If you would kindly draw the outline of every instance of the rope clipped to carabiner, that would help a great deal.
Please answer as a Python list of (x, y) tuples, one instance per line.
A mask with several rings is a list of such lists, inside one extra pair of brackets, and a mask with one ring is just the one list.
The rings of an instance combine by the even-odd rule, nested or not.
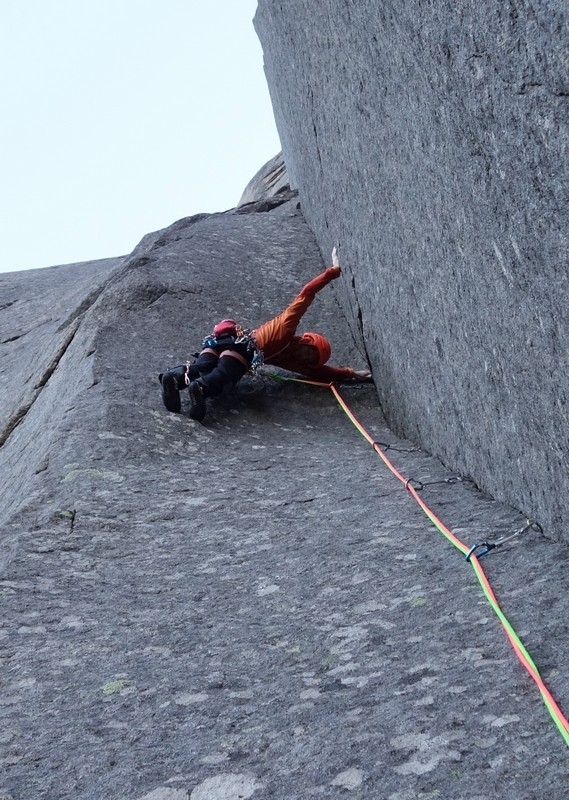
[(533, 520), (527, 518), (526, 524), (517, 530), (510, 534), (501, 538), (495, 542), (482, 542), (472, 546), (466, 555), (466, 561), (469, 562), (471, 558), (474, 554), (478, 559), (501, 546), (512, 539), (525, 533), (529, 530), (543, 533), (541, 526)]

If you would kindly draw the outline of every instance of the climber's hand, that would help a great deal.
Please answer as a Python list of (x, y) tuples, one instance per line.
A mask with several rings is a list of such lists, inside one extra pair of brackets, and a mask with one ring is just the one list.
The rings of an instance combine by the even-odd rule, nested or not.
[(340, 264), (336, 246), (334, 246), (331, 257), (332, 259), (332, 266), (335, 267), (340, 267)]
[(329, 267), (327, 271), (330, 275), (333, 280), (339, 277), (341, 273), (341, 270), (337, 253), (337, 249), (338, 248), (334, 247), (332, 253), (332, 267)]
[(367, 370), (354, 370), (354, 379), (364, 382), (372, 382), (373, 380), (372, 373)]

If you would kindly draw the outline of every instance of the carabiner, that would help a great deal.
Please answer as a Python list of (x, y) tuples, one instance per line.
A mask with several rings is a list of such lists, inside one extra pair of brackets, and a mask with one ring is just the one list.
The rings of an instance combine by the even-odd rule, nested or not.
[[(478, 558), (480, 558), (488, 553), (492, 550), (496, 548), (496, 544), (488, 542), (482, 542), (471, 547), (466, 556), (466, 561), (470, 563), (471, 556), (474, 555)], [(479, 548), (485, 548), (480, 552), (476, 552)]]

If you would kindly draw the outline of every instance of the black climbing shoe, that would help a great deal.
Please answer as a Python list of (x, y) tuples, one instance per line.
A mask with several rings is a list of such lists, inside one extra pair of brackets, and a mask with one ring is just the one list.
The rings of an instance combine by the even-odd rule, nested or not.
[(189, 392), (191, 407), (189, 413), (190, 418), (200, 422), (204, 419), (206, 412), (206, 402), (202, 385), (197, 381), (192, 381), (189, 386)]
[(167, 410), (175, 413), (179, 413), (181, 409), (180, 395), (177, 386), (176, 376), (171, 372), (166, 372), (160, 376), (160, 380), (162, 388), (162, 399)]

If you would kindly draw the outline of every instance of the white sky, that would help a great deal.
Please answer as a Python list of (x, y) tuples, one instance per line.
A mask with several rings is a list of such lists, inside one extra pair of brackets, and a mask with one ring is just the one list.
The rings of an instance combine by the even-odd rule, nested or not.
[(235, 206), (249, 180), (280, 148), (263, 69), (262, 51), (252, 23), (258, 0), (0, 0), (0, 272), (49, 266), (128, 254), (145, 234), (194, 213), (222, 211)]

